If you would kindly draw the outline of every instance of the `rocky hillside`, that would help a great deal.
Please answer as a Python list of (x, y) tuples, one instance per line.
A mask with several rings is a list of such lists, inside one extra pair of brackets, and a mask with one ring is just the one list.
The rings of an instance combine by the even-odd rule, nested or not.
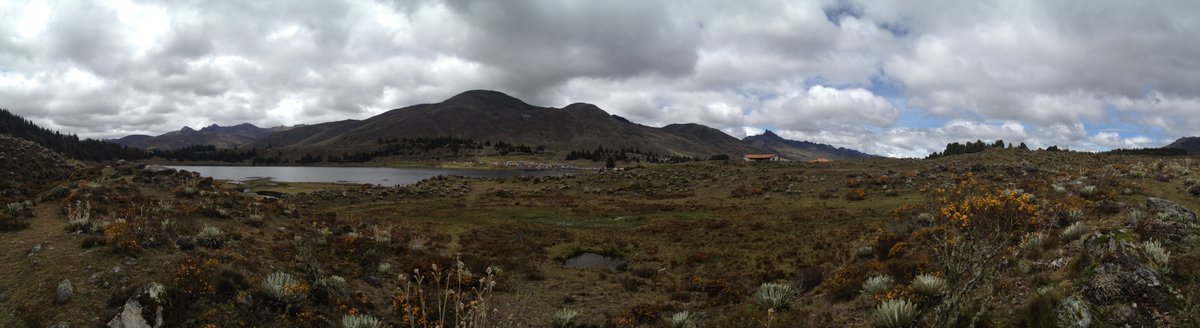
[(805, 141), (787, 140), (768, 130), (760, 135), (746, 137), (742, 141), (752, 146), (767, 149), (787, 159), (804, 161), (822, 158), (834, 160), (858, 158), (869, 158), (874, 156), (851, 149), (836, 147), (829, 145)]
[(56, 184), (69, 178), (73, 173), (82, 167), (79, 163), (30, 141), (0, 134), (0, 172), (4, 177), (0, 182), (0, 205), (5, 205), (0, 210), (0, 231), (26, 226), (27, 220), (32, 214), (28, 208), (37, 197)]
[(180, 130), (166, 133), (158, 136), (132, 135), (113, 140), (114, 143), (142, 149), (176, 149), (189, 146), (204, 145), (210, 145), (220, 149), (233, 149), (251, 143), (274, 132), (286, 131), (289, 127), (261, 128), (249, 123), (244, 123), (239, 125), (229, 126), (220, 126), (215, 124), (196, 130), (186, 126)]
[(351, 120), (305, 126), (268, 136), (252, 145), (258, 148), (284, 149), (291, 152), (322, 153), (353, 151), (370, 151), (378, 146), (380, 140), (402, 138), (430, 138), (447, 137), (538, 146), (555, 151), (581, 150), (602, 147), (613, 149), (634, 148), (663, 155), (706, 157), (717, 154), (735, 155), (764, 150), (743, 144), (734, 138), (714, 129), (695, 124), (675, 125), (659, 128), (644, 126), (610, 114), (591, 104), (578, 103), (559, 108), (534, 106), (500, 92), (475, 90), (462, 93), (440, 103), (417, 105), (393, 110), (361, 121)]

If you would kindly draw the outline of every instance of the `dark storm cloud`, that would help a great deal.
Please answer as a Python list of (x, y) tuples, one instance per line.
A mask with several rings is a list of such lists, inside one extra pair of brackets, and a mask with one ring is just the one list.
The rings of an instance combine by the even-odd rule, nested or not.
[[(52, 128), (89, 136), (114, 137), (132, 133), (157, 134), (182, 127), (249, 122), (264, 126), (362, 118), (396, 107), (441, 100), (467, 89), (499, 89), (538, 105), (559, 106), (578, 101), (595, 103), (616, 114), (653, 126), (686, 121), (706, 124), (740, 136), (770, 128), (785, 135), (896, 156), (919, 156), (952, 141), (992, 138), (1085, 149), (1157, 145), (1177, 136), (1200, 134), (1200, 43), (1194, 42), (1200, 3), (1185, 0), (1144, 3), (1113, 1), (969, 1), (873, 2), (846, 0), (792, 1), (474, 1), (470, 0), (338, 1), (35, 1), (0, 3), (0, 105)], [(882, 95), (878, 80), (890, 83)]]

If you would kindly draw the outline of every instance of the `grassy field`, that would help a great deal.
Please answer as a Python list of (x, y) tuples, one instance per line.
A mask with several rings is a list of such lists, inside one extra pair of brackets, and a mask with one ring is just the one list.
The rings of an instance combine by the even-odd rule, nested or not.
[[(30, 228), (4, 233), (3, 277), (36, 276), (38, 281), (6, 277), (0, 290), (0, 325), (46, 326), (61, 321), (80, 326), (100, 325), (112, 318), (135, 287), (158, 281), (177, 297), (166, 303), (164, 320), (175, 326), (337, 326), (349, 314), (370, 315), (391, 326), (479, 326), (699, 327), (964, 326), (1062, 326), (1085, 321), (1101, 326), (1185, 326), (1198, 324), (1196, 219), (1147, 203), (1152, 196), (1192, 210), (1200, 205), (1195, 173), (1200, 163), (1190, 158), (1123, 157), (1061, 152), (1033, 152), (1010, 149), (931, 160), (871, 159), (820, 164), (719, 161), (640, 167), (570, 176), (492, 180), (440, 177), (402, 188), (252, 181), (238, 187), (183, 174), (148, 174), (125, 166), (92, 176), (62, 198), (39, 201)], [(625, 261), (614, 269), (567, 268), (563, 262), (587, 252)], [(278, 271), (296, 278), (289, 297), (266, 291), (266, 277)], [(72, 230), (69, 206), (86, 201), (95, 229)], [(77, 285), (72, 301), (56, 304), (53, 287), (65, 278)], [(205, 226), (224, 231), (216, 247), (200, 242)], [(256, 199), (239, 194), (244, 189), (288, 194), (281, 199)], [(881, 311), (892, 311), (913, 321), (881, 322)], [(1157, 241), (1169, 259), (1157, 257), (1143, 245)], [(771, 286), (786, 286), (781, 296), (770, 296)], [(45, 251), (30, 256), (32, 244)]]

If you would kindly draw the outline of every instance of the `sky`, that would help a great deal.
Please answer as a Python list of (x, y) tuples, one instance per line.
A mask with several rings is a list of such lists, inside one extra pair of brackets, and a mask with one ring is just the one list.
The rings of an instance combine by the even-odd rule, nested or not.
[(0, 0), (0, 106), (48, 128), (95, 138), (164, 133), (186, 126), (229, 125), (248, 122), (264, 127), (367, 118), (394, 108), (440, 101), (470, 89), (498, 90), (538, 106), (561, 107), (577, 102), (590, 103), (640, 124), (701, 123), (740, 138), (770, 130), (786, 138), (819, 142), (885, 156), (918, 157), (943, 149), (947, 142), (1000, 139), (1037, 148), (1054, 145), (1082, 151), (1161, 146), (1179, 137), (1200, 135), (1200, 1), (1082, 0), (775, 1), (525, 0), (497, 1), (188, 0), (38, 1)]

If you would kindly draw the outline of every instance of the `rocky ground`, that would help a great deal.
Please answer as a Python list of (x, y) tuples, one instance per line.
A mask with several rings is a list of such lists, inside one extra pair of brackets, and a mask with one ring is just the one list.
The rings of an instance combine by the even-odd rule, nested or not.
[[(570, 176), (492, 180), (440, 177), (403, 187), (341, 186), (271, 197), (241, 193), (240, 187), (185, 172), (134, 163), (80, 164), (19, 140), (0, 137), (0, 164), (10, 177), (1, 194), (9, 205), (0, 245), (0, 326), (150, 327), (163, 326), (371, 327), (375, 321), (390, 326), (802, 327), (807, 326), (1026, 326), (1051, 327), (1192, 326), (1200, 316), (1195, 207), (1200, 206), (1199, 162), (1189, 158), (1124, 157), (1062, 152), (1002, 150), (930, 160), (871, 159), (823, 164), (711, 162), (653, 166)], [(598, 265), (563, 265), (580, 257)]]

